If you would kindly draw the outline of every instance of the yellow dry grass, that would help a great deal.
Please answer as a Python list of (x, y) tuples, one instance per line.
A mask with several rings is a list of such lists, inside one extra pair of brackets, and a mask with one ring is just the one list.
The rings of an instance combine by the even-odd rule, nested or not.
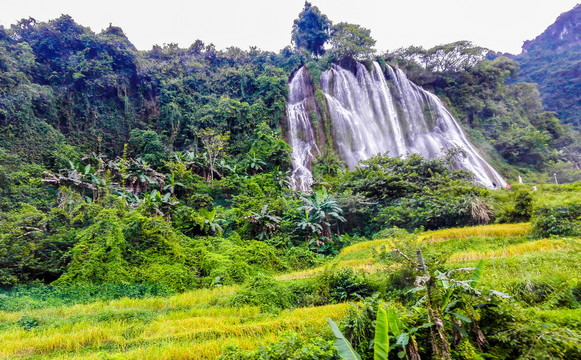
[[(20, 358), (32, 356), (38, 358), (82, 359), (101, 358), (99, 354), (105, 351), (112, 359), (117, 352), (120, 359), (212, 359), (219, 355), (226, 344), (234, 343), (245, 349), (250, 349), (269, 341), (273, 341), (286, 331), (294, 331), (299, 333), (326, 330), (326, 317), (338, 320), (346, 311), (348, 304), (341, 304), (286, 310), (278, 314), (261, 313), (257, 307), (230, 308), (200, 304), (199, 300), (188, 301), (184, 299), (197, 297), (197, 290), (162, 300), (170, 307), (163, 309), (170, 312), (162, 312), (152, 321), (132, 321), (114, 320), (98, 322), (89, 318), (70, 323), (58, 323), (29, 330), (15, 328), (11, 330), (0, 332), (0, 358)], [(155, 311), (159, 309), (158, 304), (154, 303), (152, 308), (151, 299), (130, 301), (134, 307), (143, 310)], [(98, 314), (95, 304), (81, 306), (74, 306), (84, 314)], [(46, 322), (53, 320), (44, 309), (28, 313)], [(128, 299), (110, 302), (107, 306), (126, 303)], [(184, 302), (197, 303), (190, 308), (182, 308)], [(58, 320), (67, 320), (66, 315)], [(70, 312), (67, 317), (75, 317)], [(175, 308), (172, 304), (179, 304)]]
[(379, 247), (383, 245), (387, 246), (393, 243), (391, 239), (378, 239), (376, 240), (368, 241), (359, 243), (349, 246), (346, 247), (341, 250), (340, 255), (344, 255), (363, 250), (367, 250), (368, 249), (372, 246), (377, 247)]
[[(472, 251), (457, 253), (451, 256), (448, 261), (452, 262), (488, 258), (509, 257), (521, 255), (531, 252), (540, 252), (562, 250), (567, 248), (571, 248), (572, 243), (567, 243), (562, 240), (546, 239), (512, 245), (505, 248), (482, 252), (474, 252)], [(577, 244), (577, 246), (581, 245), (581, 240), (578, 239), (570, 241)]]
[(333, 263), (329, 265), (301, 271), (283, 274), (274, 277), (278, 280), (288, 280), (304, 278), (314, 277), (323, 273), (327, 269), (334, 267), (339, 269), (345, 267), (350, 267), (354, 270), (368, 273), (377, 271), (379, 266), (373, 258), (367, 258), (361, 259), (344, 260)]
[[(379, 249), (382, 245), (388, 247), (393, 245), (393, 239), (386, 238), (363, 242), (346, 247), (341, 250), (338, 260), (330, 265), (289, 273), (278, 275), (276, 280), (287, 280), (313, 277), (324, 272), (327, 267), (334, 266), (339, 268), (347, 266), (352, 267), (355, 271), (359, 271), (371, 273), (379, 270), (381, 267), (370, 255), (362, 259), (346, 260), (341, 260), (342, 257), (357, 252), (368, 251), (372, 246)], [(474, 236), (491, 237), (513, 237), (526, 235), (530, 229), (530, 223), (518, 223), (516, 224), (498, 224), (446, 229), (426, 232), (419, 236), (420, 241), (442, 241), (450, 239), (460, 239)]]
[(426, 232), (419, 238), (423, 240), (438, 241), (450, 239), (457, 239), (475, 236), (488, 237), (513, 237), (526, 235), (530, 230), (531, 223), (519, 223), (515, 224), (497, 224), (468, 227), (444, 229)]
[[(470, 227), (454, 228), (431, 231), (428, 231), (420, 235), (420, 240), (439, 241), (456, 238), (456, 239), (474, 236), (499, 237), (505, 237), (524, 236), (530, 231), (530, 223), (519, 223), (517, 224), (499, 224), (485, 225)], [(355, 252), (368, 249), (372, 246), (379, 247), (383, 245), (388, 246), (393, 243), (393, 239), (379, 239), (360, 243), (343, 248), (340, 255), (344, 255)]]

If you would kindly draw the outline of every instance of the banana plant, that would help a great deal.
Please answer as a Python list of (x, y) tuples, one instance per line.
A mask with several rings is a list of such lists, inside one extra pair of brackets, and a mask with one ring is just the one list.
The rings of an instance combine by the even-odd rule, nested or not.
[(323, 240), (330, 240), (332, 235), (331, 228), (332, 222), (346, 222), (345, 218), (341, 215), (343, 211), (336, 200), (324, 189), (316, 192), (308, 197), (301, 197), (301, 199), (305, 204), (298, 209), (301, 210), (306, 210), (312, 219), (312, 222), (316, 222), (322, 230), (321, 232)]
[(361, 360), (360, 356), (353, 348), (350, 343), (345, 337), (335, 322), (328, 317), (327, 320), (335, 337), (334, 345), (337, 350), (340, 357), (344, 360)]
[(258, 171), (262, 170), (262, 166), (266, 165), (266, 163), (261, 159), (256, 156), (255, 152), (250, 152), (245, 160), (245, 161), (247, 169), (251, 169), (252, 175), (257, 175)]
[[(378, 307), (374, 337), (374, 360), (387, 360), (390, 349), (389, 344), (389, 336), (388, 334), (390, 325), (388, 319), (388, 314), (385, 309)], [(332, 330), (335, 337), (334, 345), (337, 350), (340, 357), (344, 360), (361, 360), (361, 356), (354, 350), (350, 342), (345, 337), (335, 322), (329, 318), (326, 318)]]
[(250, 223), (256, 224), (259, 228), (260, 233), (258, 235), (259, 240), (268, 239), (273, 232), (280, 226), (279, 224), (282, 218), (276, 215), (272, 210), (268, 208), (268, 204), (265, 204), (259, 212), (250, 211), (251, 216), (246, 216)]
[(411, 360), (420, 360), (418, 345), (416, 339), (416, 332), (423, 328), (429, 328), (435, 324), (431, 323), (425, 323), (418, 327), (409, 328), (400, 320), (396, 312), (392, 309), (387, 311), (387, 315), (390, 331), (396, 341), (390, 348), (390, 350), (394, 350), (401, 346), (401, 350), (397, 354), (399, 358), (408, 358), (406, 347), (409, 352)]
[(384, 308), (378, 307), (378, 312), (377, 312), (375, 329), (374, 340), (374, 360), (387, 360), (390, 349), (389, 344), (389, 337), (388, 333), (390, 328), (388, 318), (388, 314)]
[(220, 235), (222, 233), (223, 229), (220, 224), (225, 222), (225, 220), (217, 216), (216, 209), (209, 211), (203, 208), (199, 210), (198, 225), (203, 232), (212, 234), (216, 234)]
[(304, 212), (305, 216), (296, 224), (298, 228), (307, 233), (306, 238), (308, 243), (307, 246), (313, 244), (318, 247), (324, 245), (324, 241), (321, 241), (319, 237), (323, 231), (323, 227), (319, 224), (317, 219), (313, 216), (309, 216), (309, 211), (305, 209)]
[(175, 194), (175, 191), (177, 187), (185, 187), (182, 183), (177, 181), (174, 173), (173, 172), (165, 176), (167, 177), (168, 182), (163, 188), (163, 190), (169, 190), (172, 196)]
[(157, 190), (154, 190), (150, 193), (145, 193), (141, 202), (140, 207), (142, 207), (144, 211), (152, 215), (163, 216), (167, 217), (169, 220), (170, 212), (169, 214), (170, 207), (179, 203), (179, 202), (171, 193), (167, 193), (163, 194)]

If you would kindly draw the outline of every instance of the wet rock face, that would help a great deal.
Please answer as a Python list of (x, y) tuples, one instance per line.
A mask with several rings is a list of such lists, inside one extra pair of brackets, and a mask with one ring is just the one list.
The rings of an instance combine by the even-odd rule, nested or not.
[(287, 125), (287, 142), (292, 146), (291, 160), (293, 168), (292, 176), (294, 188), (305, 191), (309, 189), (312, 182), (312, 175), (311, 171), (314, 158), (319, 155), (312, 116), (317, 113), (314, 98), (314, 92), (306, 68), (303, 67), (293, 74), (289, 84), (289, 96), (286, 107)]

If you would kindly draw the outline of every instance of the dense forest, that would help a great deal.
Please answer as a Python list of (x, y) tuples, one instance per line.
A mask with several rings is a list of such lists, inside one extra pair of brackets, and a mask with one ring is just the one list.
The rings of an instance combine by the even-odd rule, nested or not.
[[(567, 111), (546, 112), (536, 84), (518, 81), (519, 62), (465, 41), (424, 49), (416, 46), (378, 54), (369, 29), (343, 22), (335, 23), (307, 2), (292, 27), (291, 44), (277, 53), (231, 47), (223, 50), (197, 39), (187, 50), (171, 43), (138, 52), (119, 27), (111, 26), (97, 34), (65, 15), (45, 23), (25, 18), (9, 28), (0, 27), (0, 286), (4, 289), (0, 310), (14, 311), (19, 307), (38, 308), (128, 297), (167, 296), (188, 291), (244, 284), (228, 299), (227, 306), (258, 305), (267, 313), (297, 306), (318, 306), (371, 296), (340, 327), (363, 358), (373, 358), (372, 340), (381, 299), (423, 309), (400, 320), (392, 309), (385, 314), (391, 326), (402, 325), (399, 333), (391, 333), (401, 357), (432, 356), (439, 358), (511, 358), (522, 355), (521, 343), (489, 336), (501, 320), (513, 332), (505, 336), (531, 342), (542, 326), (536, 322), (518, 327), (531, 303), (578, 310), (580, 289), (575, 279), (534, 284), (537, 298), (527, 299), (521, 287), (523, 302), (511, 302), (512, 313), (499, 306), (506, 294), (476, 290), (482, 266), (475, 266), (473, 281), (458, 288), (441, 258), (455, 249), (435, 248), (415, 252), (424, 231), (476, 225), (532, 222), (531, 229), (510, 244), (550, 237), (577, 239), (581, 235), (578, 155), (581, 151), (578, 130), (559, 121), (557, 115), (576, 125)], [(322, 150), (313, 167), (314, 183), (310, 192), (294, 191), (285, 111), (289, 79), (300, 66), (305, 66), (313, 80), (332, 65), (354, 60), (374, 61), (403, 69), (409, 78), (440, 97), (477, 147), (512, 184), (520, 174), (528, 184), (514, 186), (514, 191), (484, 189), (474, 184), (470, 173), (453, 167), (454, 150), (435, 160), (413, 155), (404, 158), (378, 154), (349, 171), (331, 147)], [(373, 249), (375, 259), (391, 270), (370, 279), (348, 268), (330, 270), (316, 278), (289, 286), (271, 277), (275, 274), (308, 269), (328, 263), (345, 248), (369, 239), (397, 238), (399, 250)], [(580, 338), (578, 326), (558, 334), (553, 347), (539, 348), (530, 356), (580, 356), (573, 344)], [(316, 339), (308, 344), (289, 340), (280, 347), (308, 349), (315, 355), (295, 359), (335, 359), (338, 355), (325, 339)], [(224, 359), (284, 359), (291, 355), (250, 354), (233, 346)], [(30, 330), (40, 324), (24, 316), (13, 324)], [(420, 287), (413, 283), (416, 275), (429, 279)], [(571, 184), (558, 186), (542, 185), (554, 181)], [(532, 191), (533, 182), (543, 191)]]
[(569, 123), (579, 127), (581, 120), (579, 116), (581, 100), (581, 81), (579, 75), (581, 71), (579, 60), (581, 56), (581, 37), (580, 33), (581, 13), (581, 3), (571, 10), (563, 14), (537, 38), (524, 43), (522, 53), (515, 57), (520, 66), (519, 80), (524, 81), (538, 83), (546, 108), (557, 113), (559, 119), (565, 123)]

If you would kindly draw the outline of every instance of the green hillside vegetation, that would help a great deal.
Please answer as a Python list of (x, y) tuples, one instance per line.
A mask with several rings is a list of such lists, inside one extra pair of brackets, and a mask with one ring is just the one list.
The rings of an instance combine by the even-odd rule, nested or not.
[[(97, 35), (66, 15), (44, 23), (25, 18), (8, 29), (0, 27), (0, 334), (0, 358), (155, 359), (339, 359), (327, 317), (334, 321), (363, 360), (374, 357), (370, 347), (377, 311), (384, 308), (390, 322), (390, 357), (480, 359), (579, 358), (579, 240), (581, 233), (581, 175), (565, 155), (577, 146), (575, 134), (543, 107), (533, 84), (509, 82), (518, 69), (516, 62), (463, 42), (425, 50), (415, 48), (376, 56), (369, 29), (342, 22), (335, 24), (308, 2), (293, 25), (290, 46), (277, 53), (231, 47), (222, 51), (199, 40), (184, 50), (173, 43), (138, 52), (119, 28), (111, 26)], [(416, 155), (396, 159), (380, 153), (349, 171), (329, 148), (314, 162), (312, 192), (293, 191), (285, 109), (290, 75), (304, 64), (314, 82), (334, 62), (346, 64), (355, 60), (400, 66), (412, 79), (441, 96), (482, 151), (511, 180), (522, 174), (527, 183), (492, 191), (473, 184), (472, 175), (453, 166), (462, 152), (452, 148), (442, 158), (426, 159)]]
[(571, 124), (578, 128), (581, 124), (581, 78), (580, 74), (581, 66), (581, 40), (579, 20), (581, 19), (581, 4), (577, 4), (573, 9), (560, 15), (553, 24), (535, 39), (525, 42), (522, 53), (514, 57), (520, 65), (519, 80), (537, 83), (546, 108), (557, 113), (558, 117), (565, 123)]
[[(4, 294), (0, 337), (4, 346), (1, 350), (3, 357), (76, 359), (122, 358), (211, 359), (222, 353), (223, 359), (286, 359), (291, 354), (303, 354), (296, 359), (337, 359), (333, 349), (326, 317), (335, 319), (364, 358), (369, 358), (367, 347), (373, 330), (374, 308), (385, 306), (396, 311), (407, 328), (421, 325), (424, 321), (421, 306), (410, 313), (406, 306), (419, 300), (421, 295), (406, 290), (414, 286), (407, 272), (414, 271), (403, 264), (392, 263), (390, 250), (396, 245), (405, 252), (405, 246), (421, 243), (423, 253), (435, 269), (442, 271), (475, 266), (482, 257), (487, 259), (482, 272), (481, 287), (512, 294), (511, 299), (495, 300), (497, 307), (481, 308), (478, 323), (488, 343), (486, 353), (503, 358), (539, 358), (544, 356), (571, 358), (578, 356), (581, 320), (579, 310), (579, 265), (576, 259), (580, 244), (578, 238), (560, 238), (537, 240), (528, 237), (529, 223), (447, 229), (416, 235), (394, 229), (384, 232), (392, 236), (347, 247), (325, 267), (307, 274), (286, 273), (277, 280), (261, 274), (242, 286), (222, 286), (163, 297), (99, 301), (86, 305), (46, 306), (45, 300), (51, 297), (47, 290)], [(461, 324), (469, 335), (454, 346), (455, 357), (481, 356), (468, 322)], [(421, 330), (415, 334), (421, 356), (429, 356), (428, 332)], [(381, 294), (355, 306), (345, 302), (357, 294), (365, 296), (377, 291)], [(244, 352), (268, 343), (266, 351)], [(464, 307), (456, 311), (461, 319), (468, 315)]]

